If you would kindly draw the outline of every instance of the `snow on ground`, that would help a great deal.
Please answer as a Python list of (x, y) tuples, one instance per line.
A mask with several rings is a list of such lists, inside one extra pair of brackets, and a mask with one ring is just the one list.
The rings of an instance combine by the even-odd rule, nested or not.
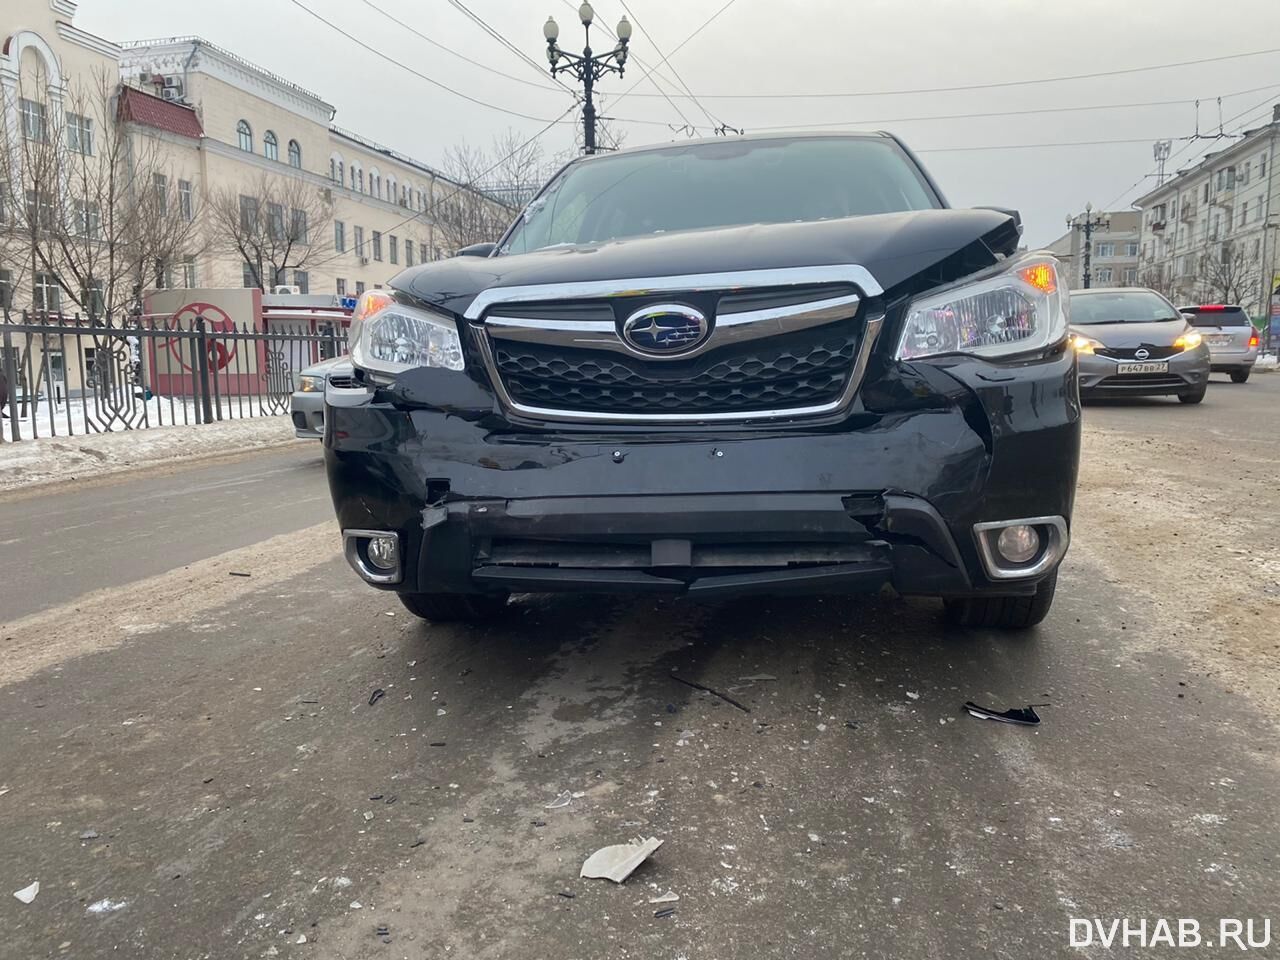
[[(0, 492), (49, 483), (87, 478), (131, 470), (143, 466), (233, 453), (290, 443), (319, 443), (294, 439), (292, 423), (287, 415), (229, 420), (203, 425), (153, 427), (145, 429), (71, 436), (66, 436), (64, 412), (59, 436), (39, 439), (0, 443)], [(165, 423), (170, 421), (165, 400)], [(23, 436), (29, 436), (29, 431), (24, 428)]]
[[(149, 401), (135, 400), (136, 407), (117, 417), (92, 394), (83, 399), (77, 398), (53, 403), (51, 412), (48, 397), (41, 397), (34, 405), (34, 410), (19, 405), (19, 435), (24, 440), (53, 437), (78, 438), (94, 434), (126, 431), (126, 426), (136, 429), (152, 429), (158, 427), (195, 425), (197, 421), (197, 404), (190, 398), (154, 396)], [(263, 409), (257, 398), (221, 398), (222, 420), (258, 416)], [(0, 427), (0, 437), (7, 442), (13, 438), (12, 424), (6, 407)]]

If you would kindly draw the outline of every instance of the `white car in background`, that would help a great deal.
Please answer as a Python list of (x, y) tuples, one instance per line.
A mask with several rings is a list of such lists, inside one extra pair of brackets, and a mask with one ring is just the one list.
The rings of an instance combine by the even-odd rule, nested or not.
[(321, 361), (303, 369), (299, 375), (299, 383), (291, 398), (291, 417), (295, 430), (295, 435), (300, 438), (319, 439), (323, 437), (324, 423), (324, 399), (326, 382), (333, 381), (339, 386), (350, 386), (354, 381), (354, 369), (346, 356)]
[(1234, 383), (1244, 384), (1248, 379), (1259, 354), (1259, 334), (1242, 308), (1237, 305), (1210, 304), (1179, 307), (1180, 311), (1201, 334), (1210, 352), (1211, 372), (1227, 372)]

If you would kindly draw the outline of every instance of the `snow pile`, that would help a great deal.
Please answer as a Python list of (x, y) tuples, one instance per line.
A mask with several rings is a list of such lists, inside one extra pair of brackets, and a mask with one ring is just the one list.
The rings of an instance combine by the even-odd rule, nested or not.
[[(284, 415), (220, 421), (207, 425), (171, 426), (69, 437), (64, 436), (0, 443), (0, 492), (41, 484), (79, 479), (124, 471), (151, 464), (159, 466), (165, 462), (214, 456), (286, 444), (317, 442), (294, 440), (290, 418)], [(165, 414), (168, 420), (167, 400)]]

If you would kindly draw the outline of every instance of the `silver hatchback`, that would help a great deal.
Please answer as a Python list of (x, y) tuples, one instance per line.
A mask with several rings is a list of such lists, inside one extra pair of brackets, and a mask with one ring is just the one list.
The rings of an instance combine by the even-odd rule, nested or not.
[(1209, 350), (1212, 372), (1224, 372), (1229, 374), (1233, 382), (1242, 384), (1248, 380), (1259, 353), (1259, 335), (1241, 306), (1211, 304), (1179, 307), (1180, 311), (1199, 332)]

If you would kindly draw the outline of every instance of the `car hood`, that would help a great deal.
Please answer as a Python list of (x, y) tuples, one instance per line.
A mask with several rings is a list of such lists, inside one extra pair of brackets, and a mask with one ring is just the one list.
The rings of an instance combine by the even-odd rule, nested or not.
[(975, 209), (914, 211), (813, 222), (753, 225), (657, 234), (590, 245), (554, 247), (530, 253), (483, 258), (459, 257), (406, 270), (393, 279), (391, 286), (423, 302), (462, 315), (481, 290), (506, 287), (797, 267), (855, 264), (864, 267), (887, 292), (920, 276), (929, 285), (945, 282), (990, 265), (1016, 250), (1020, 231), (1014, 218), (1005, 212)]
[(1172, 346), (1177, 337), (1191, 328), (1185, 321), (1170, 320), (1151, 322), (1127, 322), (1073, 325), (1072, 332), (1098, 341), (1109, 347), (1123, 348), (1145, 346)]
[(344, 356), (332, 358), (315, 363), (299, 371), (299, 376), (324, 376), (332, 372), (335, 367), (344, 364), (351, 366), (348, 358)]

